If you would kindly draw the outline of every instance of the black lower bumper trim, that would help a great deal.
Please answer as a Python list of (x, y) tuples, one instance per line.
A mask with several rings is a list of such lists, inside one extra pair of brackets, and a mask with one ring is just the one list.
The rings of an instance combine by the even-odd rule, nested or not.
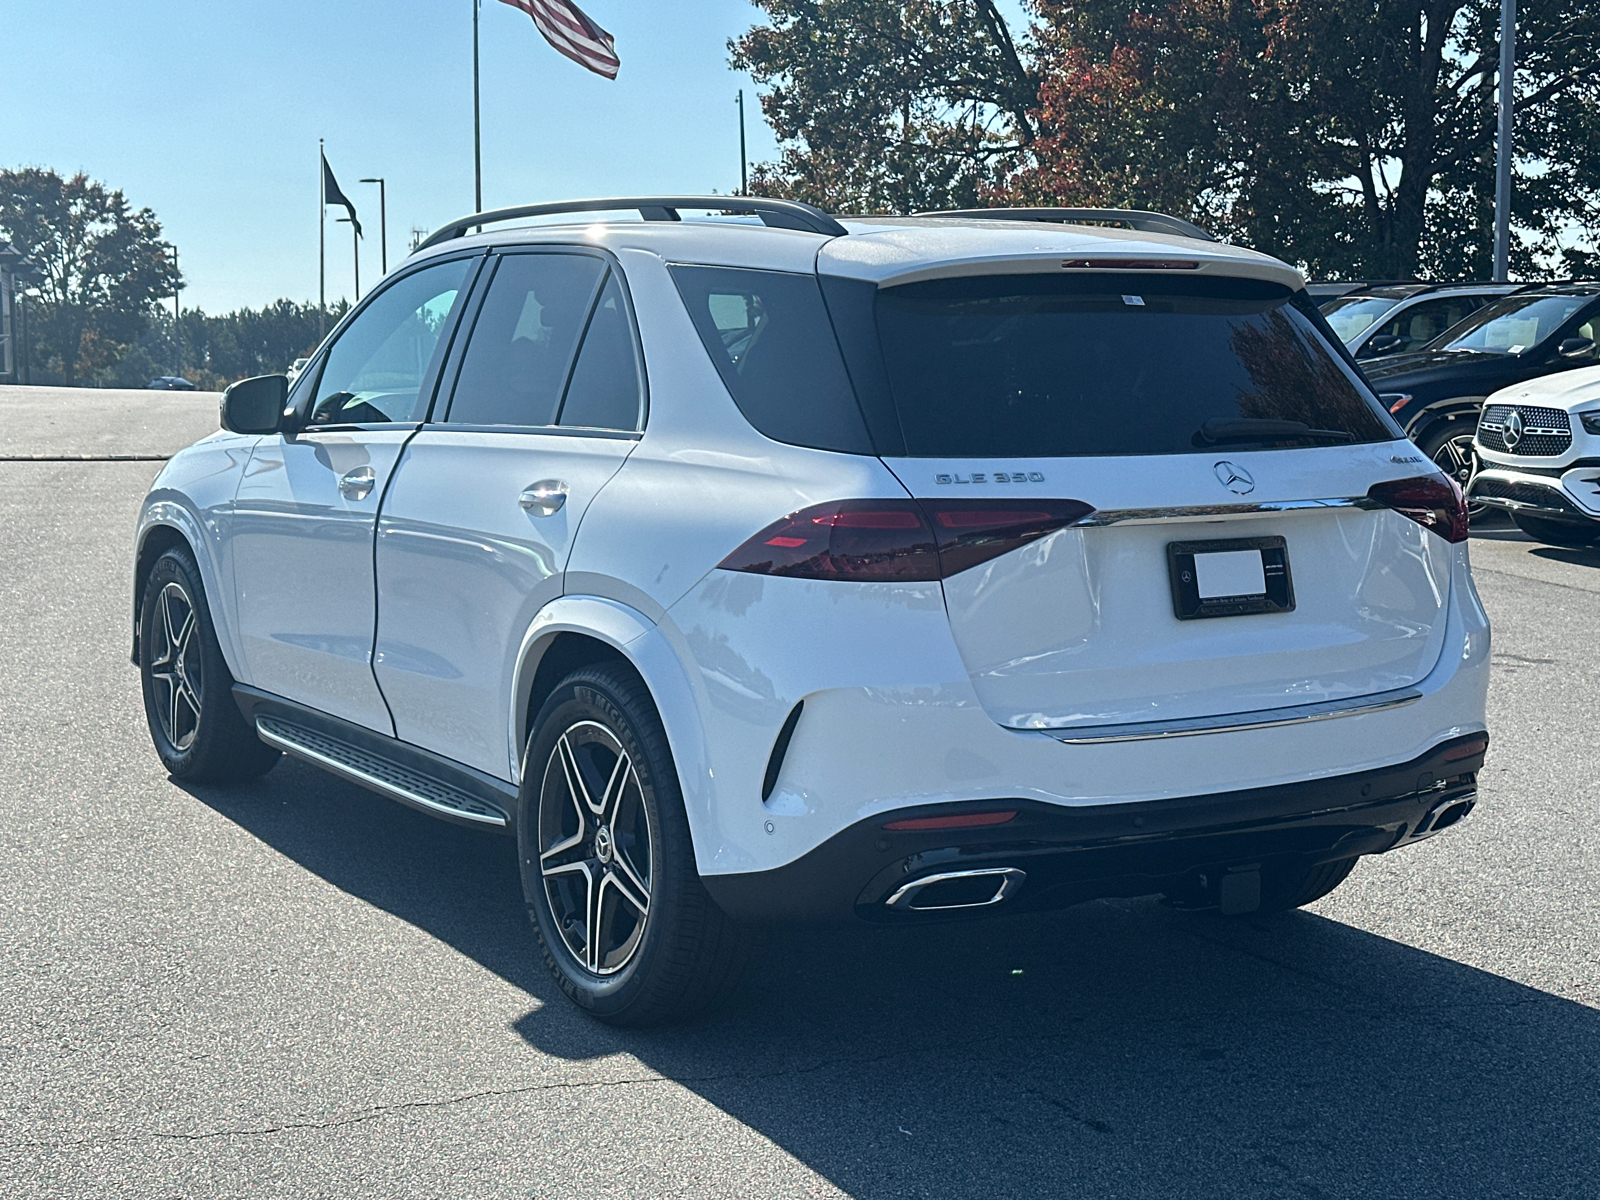
[[(1026, 800), (994, 800), (915, 807), (887, 812), (850, 826), (792, 863), (769, 871), (705, 876), (704, 884), (721, 908), (740, 920), (762, 923), (835, 923), (859, 918), (875, 921), (928, 920), (930, 915), (892, 911), (884, 902), (899, 888), (925, 874), (994, 867), (1014, 867), (1026, 872), (1026, 881), (1006, 903), (978, 910), (985, 913), (1059, 907), (1095, 898), (1175, 892), (1198, 875), (1252, 865), (1310, 864), (1384, 852), (1425, 832), (1424, 823), (1443, 805), (1472, 800), (1488, 737), (1481, 733), (1450, 739), (1412, 761), (1386, 768), (1273, 787), (1166, 800), (1087, 806), (1062, 806)], [(1017, 815), (1003, 824), (964, 829), (886, 829), (888, 823), (1014, 809)]]

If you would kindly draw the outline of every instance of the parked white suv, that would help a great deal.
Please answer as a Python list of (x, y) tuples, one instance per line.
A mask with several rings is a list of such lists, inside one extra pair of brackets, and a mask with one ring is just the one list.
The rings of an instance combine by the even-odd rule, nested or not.
[[(424, 811), (516, 835), (527, 902), (550, 970), (579, 1005), (615, 1023), (670, 1020), (731, 987), (750, 921), (920, 921), (1155, 893), (1232, 913), (1300, 906), (1334, 889), (1357, 859), (1435, 834), (1469, 812), (1485, 750), (1489, 629), (1470, 577), (1461, 491), (1402, 437), (1287, 266), (1162, 216), (1049, 210), (837, 220), (805, 205), (754, 199), (662, 198), (536, 206), (465, 217), (435, 235), (341, 323), (292, 387), (275, 376), (237, 383), (222, 399), (223, 430), (174, 457), (151, 488), (137, 530), (134, 647), (156, 750), (176, 778), (222, 780), (263, 773), (285, 751)], [(564, 215), (566, 223), (496, 229), (508, 220)]]
[(1471, 483), (1472, 500), (1507, 511), (1516, 525), (1534, 539), (1558, 546), (1583, 547), (1600, 540), (1600, 367), (1587, 367), (1546, 376), (1502, 389), (1485, 399), (1475, 439), (1479, 468)]

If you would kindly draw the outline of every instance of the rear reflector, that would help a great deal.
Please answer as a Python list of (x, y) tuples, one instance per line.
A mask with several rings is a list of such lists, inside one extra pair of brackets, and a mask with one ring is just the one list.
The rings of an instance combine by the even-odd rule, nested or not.
[(840, 500), (800, 510), (765, 528), (722, 561), (721, 569), (813, 579), (891, 582), (937, 581), (1008, 552), (1084, 518), (1095, 510), (1079, 500), (1015, 500), (919, 501), (907, 500)]
[(1487, 734), (1480, 739), (1460, 744), (1447, 749), (1442, 756), (1444, 761), (1456, 761), (1477, 755), (1486, 752), (1489, 742)]
[(992, 812), (959, 814), (897, 820), (884, 824), (883, 829), (896, 831), (957, 829), (1000, 825), (1008, 822), (1016, 816), (1016, 810)]
[(1459, 543), (1466, 540), (1470, 532), (1468, 511), (1464, 495), (1454, 479), (1440, 473), (1374, 484), (1368, 491), (1369, 498), (1416, 522), (1452, 543)]

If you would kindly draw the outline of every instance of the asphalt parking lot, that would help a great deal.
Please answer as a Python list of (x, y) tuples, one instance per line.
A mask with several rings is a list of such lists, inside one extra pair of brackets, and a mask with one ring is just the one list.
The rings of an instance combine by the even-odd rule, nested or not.
[(27, 395), (0, 389), (0, 508), (9, 551), (0, 589), (0, 1125), (0, 1195), (8, 1197), (929, 1197), (1595, 1197), (1600, 1185), (1600, 552), (1541, 548), (1506, 526), (1473, 537), (1478, 585), (1495, 624), (1490, 754), (1477, 813), (1449, 834), (1363, 864), (1335, 895), (1300, 913), (1234, 922), (1141, 901), (1095, 903), (1053, 915), (915, 931), (773, 936), (729, 1009), (691, 1028), (640, 1034), (609, 1030), (575, 1013), (533, 959), (509, 840), (436, 822), (288, 759), (250, 787), (183, 789), (168, 781), (149, 746), (128, 646), (129, 543), (139, 500), (159, 464), (68, 456), (166, 453), (215, 426), (215, 397), (151, 393)]

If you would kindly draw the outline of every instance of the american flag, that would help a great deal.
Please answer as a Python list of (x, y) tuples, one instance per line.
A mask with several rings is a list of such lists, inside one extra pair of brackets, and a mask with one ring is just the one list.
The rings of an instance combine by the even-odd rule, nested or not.
[(615, 79), (620, 66), (612, 36), (601, 28), (569, 0), (501, 0), (529, 14), (542, 35), (556, 50), (590, 70), (609, 79)]

